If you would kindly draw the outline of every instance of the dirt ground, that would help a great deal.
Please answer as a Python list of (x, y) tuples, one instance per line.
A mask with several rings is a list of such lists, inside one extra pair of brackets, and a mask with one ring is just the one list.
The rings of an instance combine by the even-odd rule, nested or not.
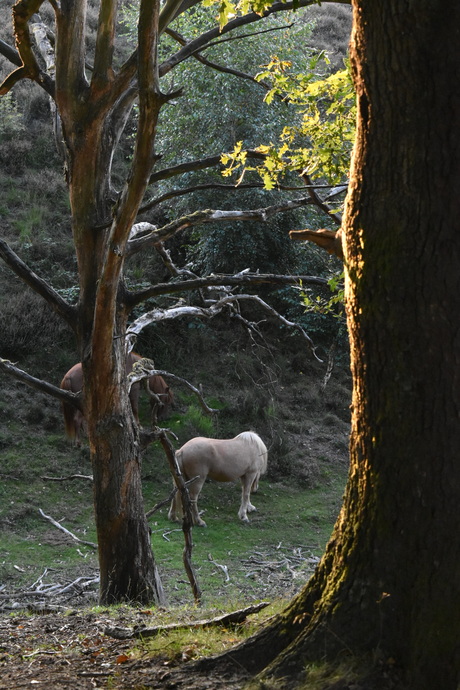
[[(94, 605), (94, 594), (88, 593), (73, 597), (75, 607), (65, 596), (48, 597), (46, 603), (33, 604), (20, 591), (6, 595), (0, 592), (3, 601), (0, 613), (0, 690), (15, 690), (20, 688), (45, 687), (49, 690), (75, 689), (79, 690), (102, 689), (186, 688), (192, 690), (216, 690), (220, 688), (235, 690), (242, 687), (249, 677), (240, 666), (203, 672), (194, 667), (194, 649), (185, 647), (172, 658), (168, 655), (154, 657), (147, 651), (139, 653), (139, 648), (134, 651), (138, 639), (118, 639), (117, 634), (130, 633), (141, 628), (150, 628), (156, 625), (154, 611), (122, 606), (113, 611), (95, 612), (87, 607)], [(284, 583), (280, 580), (278, 594), (282, 594)]]
[[(235, 668), (233, 674), (228, 672), (214, 676), (207, 671), (205, 675), (191, 671), (185, 660), (180, 658), (172, 661), (164, 659), (134, 658), (130, 652), (134, 640), (118, 640), (105, 633), (114, 627), (114, 618), (102, 615), (84, 614), (76, 610), (69, 614), (44, 609), (42, 614), (6, 616), (0, 617), (0, 690), (9, 690), (34, 687), (47, 687), (51, 690), (110, 688), (181, 688), (202, 689), (227, 688), (232, 689), (241, 688), (246, 677), (240, 668)], [(118, 624), (124, 627), (133, 627), (140, 624), (141, 614), (131, 613), (132, 621), (125, 612)]]

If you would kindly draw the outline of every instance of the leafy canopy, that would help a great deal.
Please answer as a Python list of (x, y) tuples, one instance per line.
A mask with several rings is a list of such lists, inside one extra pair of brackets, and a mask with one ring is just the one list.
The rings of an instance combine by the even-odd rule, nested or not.
[(285, 126), (280, 134), (278, 142), (261, 145), (256, 149), (266, 156), (263, 164), (252, 167), (248, 165), (242, 142), (238, 142), (232, 152), (222, 156), (222, 162), (226, 167), (223, 174), (229, 176), (238, 173), (241, 182), (246, 171), (257, 170), (267, 190), (274, 188), (288, 172), (302, 171), (309, 176), (315, 176), (332, 185), (342, 184), (346, 181), (355, 133), (356, 105), (349, 67), (323, 78), (318, 78), (316, 69), (321, 59), (327, 60), (323, 53), (310, 58), (310, 72), (298, 74), (290, 71), (291, 63), (274, 56), (263, 72), (256, 75), (259, 80), (270, 81), (272, 85), (265, 98), (270, 103), (276, 96), (285, 101), (301, 114), (300, 123)]

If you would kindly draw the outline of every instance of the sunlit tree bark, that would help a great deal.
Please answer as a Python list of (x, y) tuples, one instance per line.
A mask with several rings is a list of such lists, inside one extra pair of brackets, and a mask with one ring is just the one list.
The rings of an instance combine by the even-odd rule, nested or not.
[(414, 3), (391, 0), (354, 0), (354, 29), (352, 39), (352, 61), (359, 109), (358, 131), (344, 220), (347, 303), (354, 387), (353, 392), (350, 473), (343, 506), (325, 555), (310, 582), (275, 621), (230, 656), (263, 679), (253, 687), (306, 688), (312, 663), (346, 661), (368, 679), (361, 688), (381, 687), (385, 676), (398, 679), (397, 687), (419, 690), (457, 690), (460, 670), (460, 548), (457, 536), (460, 528), (460, 423), (460, 195), (460, 130), (458, 126), (460, 59), (459, 40), (460, 6), (457, 0), (424, 0)]

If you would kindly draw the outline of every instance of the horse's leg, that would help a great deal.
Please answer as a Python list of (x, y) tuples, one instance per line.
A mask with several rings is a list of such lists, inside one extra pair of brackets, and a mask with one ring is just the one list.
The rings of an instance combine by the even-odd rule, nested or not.
[(206, 522), (200, 517), (198, 509), (197, 501), (205, 480), (205, 478), (199, 477), (189, 485), (189, 493), (191, 506), (192, 520), (194, 525), (202, 527), (207, 527)]
[[(198, 496), (204, 483), (199, 477), (188, 487), (191, 506), (192, 520), (193, 525), (204, 527), (207, 526), (204, 520), (200, 519), (197, 503)], [(178, 490), (172, 500), (169, 512), (168, 513), (168, 519), (172, 521), (178, 521), (179, 517), (183, 515), (182, 501), (180, 491)]]
[(180, 492), (177, 490), (171, 502), (170, 511), (169, 509), (168, 518), (169, 520), (175, 522), (179, 521), (179, 517), (182, 512), (182, 505), (180, 497)]
[(255, 477), (252, 484), (250, 492), (253, 493), (257, 492), (259, 487), (259, 483), (260, 473), (258, 472)]
[(250, 499), (250, 494), (253, 483), (256, 476), (258, 476), (253, 473), (247, 473), (241, 477), (242, 491), (242, 495), (240, 508), (238, 513), (238, 517), (245, 522), (249, 522), (247, 512), (252, 512), (257, 510), (256, 507), (251, 504)]
[(81, 447), (81, 439), (80, 435), (82, 430), (84, 419), (82, 414), (79, 410), (75, 410), (74, 418), (75, 444), (76, 447)]

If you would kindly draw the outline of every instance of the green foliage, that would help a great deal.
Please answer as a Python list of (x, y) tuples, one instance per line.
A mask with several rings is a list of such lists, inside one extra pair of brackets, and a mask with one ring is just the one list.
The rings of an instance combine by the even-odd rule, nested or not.
[[(163, 167), (220, 151), (229, 151), (221, 158), (225, 165), (224, 176), (235, 178), (237, 184), (263, 181), (265, 192), (238, 190), (237, 205), (241, 208), (256, 208), (279, 202), (277, 186), (280, 181), (299, 187), (298, 172), (309, 165), (309, 172), (329, 176), (330, 180), (343, 179), (349, 156), (343, 122), (346, 112), (344, 74), (328, 76), (329, 62), (325, 52), (307, 48), (312, 28), (308, 13), (303, 10), (265, 19), (263, 33), (242, 29), (235, 33), (244, 37), (244, 42), (232, 39), (216, 40), (206, 52), (206, 59), (249, 75), (259, 72), (257, 79), (261, 86), (206, 67), (197, 60), (187, 61), (177, 67), (171, 89), (184, 86), (184, 96), (165, 109), (161, 118), (157, 144)], [(320, 227), (319, 214), (310, 208), (298, 212), (280, 215), (266, 223), (212, 224), (186, 234), (187, 243), (177, 247), (178, 240), (171, 243), (194, 271), (204, 274), (214, 272), (232, 273), (245, 268), (275, 273), (296, 273), (301, 267), (311, 273), (316, 255), (309, 249), (296, 247), (289, 239), (288, 231), (294, 227)], [(235, 196), (216, 190), (176, 198), (166, 213), (177, 217), (200, 208), (235, 208)], [(192, 8), (175, 20), (173, 27), (184, 38), (191, 40), (216, 24), (216, 7), (211, 1)], [(220, 182), (218, 175), (199, 172), (189, 174), (184, 181), (185, 186), (209, 182)], [(137, 2), (124, 9), (124, 20), (129, 31), (135, 30)], [(254, 147), (265, 155), (265, 164), (257, 166), (249, 165), (246, 150)], [(163, 58), (178, 46), (170, 36), (162, 36), (159, 51)], [(219, 7), (222, 14), (229, 18), (234, 9), (231, 3), (222, 2)], [(168, 181), (158, 185), (158, 195), (171, 189)]]
[(276, 217), (265, 223), (247, 223), (239, 222), (232, 223), (231, 227), (224, 227), (218, 224), (210, 225), (204, 238), (200, 233), (194, 233), (191, 237), (197, 241), (190, 245), (188, 253), (194, 270), (208, 272), (234, 273), (245, 268), (266, 273), (295, 272), (297, 260), (296, 248), (288, 236), (288, 231), (294, 221), (295, 214), (286, 214), (282, 217)]
[[(247, 162), (247, 155), (239, 141), (231, 153), (222, 155), (222, 162), (226, 167), (223, 173), (227, 177), (236, 174), (240, 183), (247, 171), (257, 171), (264, 183), (265, 189), (272, 189), (288, 172), (303, 171), (308, 175), (319, 177), (334, 186), (346, 180), (355, 133), (356, 112), (354, 91), (349, 70), (345, 69), (320, 79), (316, 77), (314, 72), (295, 74), (289, 72), (290, 62), (280, 60), (275, 56), (264, 71), (258, 75), (258, 79), (271, 79), (273, 85), (266, 98), (271, 99), (276, 95), (289, 102), (301, 116), (301, 122), (283, 127), (278, 144), (258, 145), (257, 150), (264, 154), (265, 159), (262, 165), (250, 166)], [(311, 68), (316, 68), (322, 55), (311, 59)]]
[(181, 425), (194, 428), (191, 435), (202, 435), (206, 437), (213, 437), (215, 434), (214, 426), (212, 418), (204, 414), (202, 410), (197, 405), (192, 403), (188, 408), (187, 413), (181, 421)]
[(344, 287), (343, 283), (344, 277), (343, 271), (332, 276), (328, 281), (328, 285), (332, 295), (327, 296), (316, 294), (314, 297), (311, 289), (300, 286), (299, 290), (306, 312), (326, 315), (330, 315), (343, 322), (345, 318), (344, 307)]

